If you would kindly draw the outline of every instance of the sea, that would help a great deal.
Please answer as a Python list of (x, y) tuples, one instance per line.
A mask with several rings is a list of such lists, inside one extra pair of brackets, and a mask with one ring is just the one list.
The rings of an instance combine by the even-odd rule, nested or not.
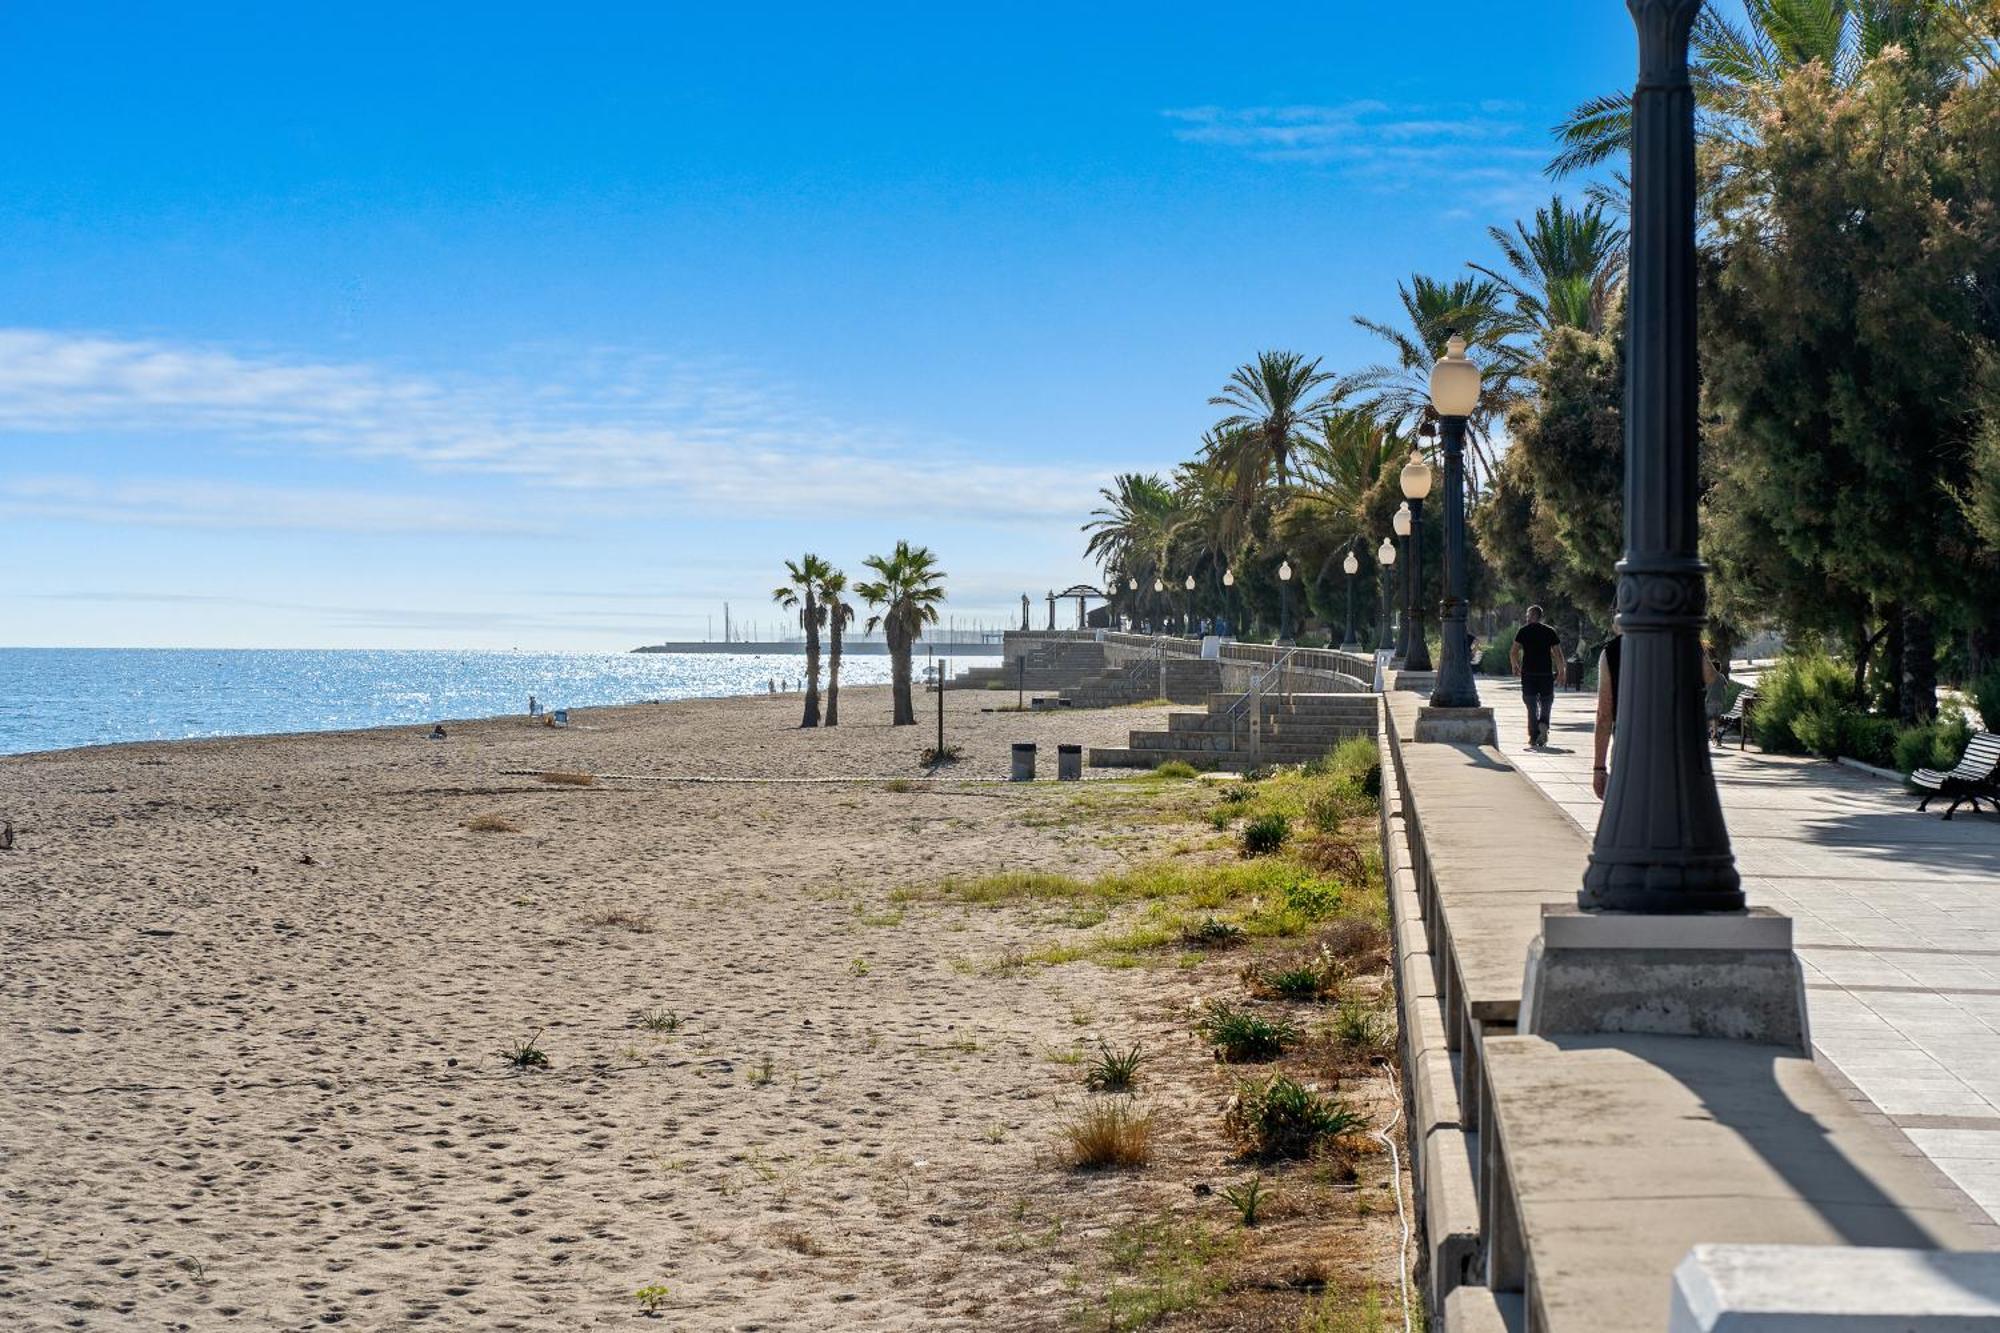
[[(38, 649), (0, 648), (0, 755), (38, 752), (99, 744), (413, 725), (524, 712), (531, 693), (546, 708), (571, 708), (767, 693), (772, 681), (797, 683), (805, 668), (802, 654), (550, 653), (503, 651), (104, 649)], [(841, 683), (854, 686), (888, 683), (892, 661), (886, 656), (844, 656)], [(1000, 662), (993, 656), (950, 655), (950, 673)], [(913, 668), (921, 678), (927, 660), (920, 645)]]

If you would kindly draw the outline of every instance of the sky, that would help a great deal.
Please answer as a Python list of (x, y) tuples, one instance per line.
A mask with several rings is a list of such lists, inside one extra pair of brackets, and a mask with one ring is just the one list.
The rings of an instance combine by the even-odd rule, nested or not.
[(1547, 203), (1548, 128), (1581, 99), (1631, 82), (1632, 24), (1618, 0), (1541, 0), (1529, 7), (1452, 3), (968, 5), (110, 4), (0, 5), (0, 643), (12, 645), (613, 649), (721, 633), (723, 609), (775, 636), (782, 561), (813, 550), (849, 570), (905, 538), (937, 552), (959, 625), (1017, 620), (1020, 597), (1092, 578), (1077, 529), (1114, 473), (1169, 468), (1192, 453), (1228, 371), (1264, 348), (1290, 348), (1356, 370), (1382, 354), (1352, 315), (1394, 316), (1397, 280), (1494, 260), (1487, 232)]

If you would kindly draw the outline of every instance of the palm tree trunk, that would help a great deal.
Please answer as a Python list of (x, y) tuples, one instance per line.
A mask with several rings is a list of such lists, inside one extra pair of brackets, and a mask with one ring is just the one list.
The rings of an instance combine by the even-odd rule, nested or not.
[(892, 659), (892, 683), (893, 705), (892, 726), (916, 725), (912, 696), (911, 667), (912, 641), (908, 633), (897, 625), (895, 611), (893, 607), (886, 628)]
[(804, 599), (803, 623), (805, 628), (807, 685), (801, 726), (805, 728), (817, 727), (820, 722), (820, 699), (819, 688), (820, 650), (817, 606), (812, 592), (809, 588)]
[(825, 727), (837, 726), (838, 683), (842, 654), (842, 607), (837, 603), (830, 608), (828, 676), (824, 722)]

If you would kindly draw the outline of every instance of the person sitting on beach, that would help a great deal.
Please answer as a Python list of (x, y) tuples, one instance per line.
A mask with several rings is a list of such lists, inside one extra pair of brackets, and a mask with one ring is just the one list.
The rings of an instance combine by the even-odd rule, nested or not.
[(446, 732), (441, 724), (435, 724), (429, 735), (430, 740), (437, 741), (446, 739)]
[(539, 715), (541, 709), (538, 701), (535, 696), (531, 693), (528, 698), (527, 710), (528, 714), (531, 718)]

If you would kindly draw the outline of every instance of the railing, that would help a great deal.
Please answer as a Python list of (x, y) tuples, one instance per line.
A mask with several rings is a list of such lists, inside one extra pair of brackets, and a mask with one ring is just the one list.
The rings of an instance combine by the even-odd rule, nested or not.
[(1221, 652), (1224, 659), (1253, 662), (1272, 662), (1290, 658), (1295, 669), (1326, 671), (1366, 682), (1373, 681), (1374, 661), (1372, 656), (1335, 649), (1306, 648), (1232, 642), (1223, 645)]
[(1289, 696), (1290, 691), (1283, 688), (1288, 664), (1298, 650), (1293, 648), (1285, 650), (1262, 671), (1254, 676), (1247, 689), (1226, 711), (1233, 750), (1238, 727), (1244, 713), (1248, 714), (1251, 765), (1256, 765), (1261, 756), (1263, 696), (1270, 683), (1276, 681), (1281, 695)]

